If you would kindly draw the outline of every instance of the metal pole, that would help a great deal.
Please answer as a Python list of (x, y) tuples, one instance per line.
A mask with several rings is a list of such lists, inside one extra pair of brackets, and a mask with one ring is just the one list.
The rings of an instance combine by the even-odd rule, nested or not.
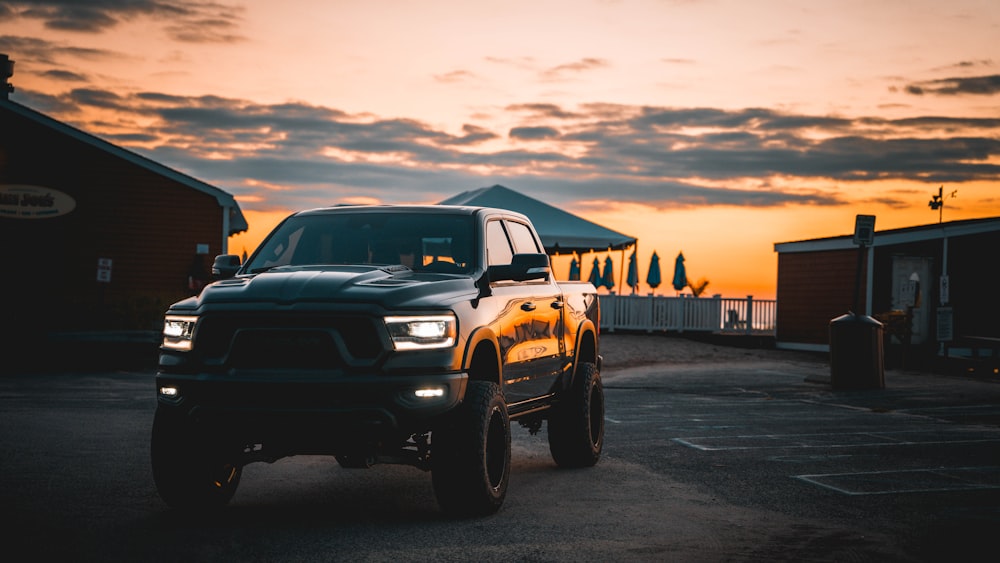
[(862, 267), (864, 263), (865, 251), (866, 247), (863, 243), (859, 245), (857, 265), (856, 268), (856, 279), (854, 297), (854, 308), (852, 312), (855, 314), (859, 314), (858, 312), (860, 308), (860, 291), (862, 280)]

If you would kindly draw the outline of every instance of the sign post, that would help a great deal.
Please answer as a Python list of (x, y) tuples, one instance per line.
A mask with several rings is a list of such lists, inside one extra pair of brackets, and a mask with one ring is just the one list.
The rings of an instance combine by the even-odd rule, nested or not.
[(859, 247), (854, 300), (854, 310), (832, 320), (829, 326), (831, 383), (834, 389), (884, 389), (883, 324), (864, 313), (857, 312), (860, 307), (860, 289), (862, 281), (861, 274), (867, 247), (873, 244), (875, 216), (856, 215), (854, 242)]
[(860, 308), (860, 291), (862, 280), (862, 267), (864, 263), (866, 247), (872, 245), (874, 241), (874, 228), (876, 216), (872, 215), (856, 215), (856, 221), (853, 242), (859, 247), (854, 298), (854, 310), (856, 314)]

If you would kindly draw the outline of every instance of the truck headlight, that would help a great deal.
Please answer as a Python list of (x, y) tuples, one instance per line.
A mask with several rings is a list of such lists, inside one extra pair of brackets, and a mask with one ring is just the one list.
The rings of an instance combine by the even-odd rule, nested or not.
[(424, 316), (389, 316), (384, 319), (395, 350), (413, 350), (450, 347), (454, 345), (457, 332), (456, 328), (457, 322), (454, 315), (428, 315)]
[(193, 341), (193, 334), (199, 317), (193, 316), (179, 316), (169, 315), (165, 317), (163, 333), (163, 347), (179, 350), (191, 350)]

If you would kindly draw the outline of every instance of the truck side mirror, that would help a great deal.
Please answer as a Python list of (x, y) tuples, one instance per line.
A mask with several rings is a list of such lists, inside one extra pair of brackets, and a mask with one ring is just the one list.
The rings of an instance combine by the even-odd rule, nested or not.
[(510, 265), (497, 265), (489, 267), (489, 281), (526, 281), (536, 279), (547, 279), (550, 274), (550, 265), (548, 256), (544, 254), (515, 254)]
[(218, 279), (226, 279), (234, 277), (241, 266), (241, 258), (237, 255), (218, 255), (215, 259), (212, 268), (212, 274)]

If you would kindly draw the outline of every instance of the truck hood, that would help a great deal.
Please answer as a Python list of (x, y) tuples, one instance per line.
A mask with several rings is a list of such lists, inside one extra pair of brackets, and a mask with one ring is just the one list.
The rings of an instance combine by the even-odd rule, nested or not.
[(331, 303), (372, 304), (388, 308), (446, 308), (456, 301), (472, 299), (478, 294), (473, 277), (447, 274), (419, 273), (402, 267), (382, 268), (368, 266), (279, 267), (263, 273), (219, 281), (206, 286), (196, 298), (177, 304), (182, 307), (189, 306), (197, 307), (219, 303), (253, 303), (283, 305), (302, 303)]

